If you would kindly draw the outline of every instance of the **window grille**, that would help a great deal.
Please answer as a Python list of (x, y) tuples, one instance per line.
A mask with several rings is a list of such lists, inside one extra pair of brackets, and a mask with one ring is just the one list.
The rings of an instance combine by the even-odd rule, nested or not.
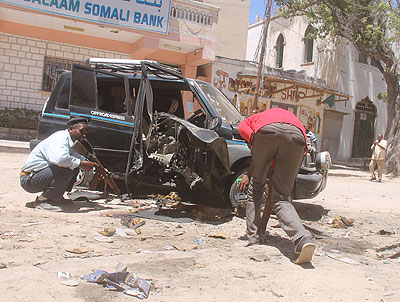
[(61, 74), (56, 71), (59, 70), (71, 70), (72, 65), (73, 63), (84, 64), (83, 62), (63, 59), (51, 57), (45, 57), (44, 67), (43, 71), (42, 88), (43, 91), (47, 91), (51, 92), (53, 89), (59, 78)]

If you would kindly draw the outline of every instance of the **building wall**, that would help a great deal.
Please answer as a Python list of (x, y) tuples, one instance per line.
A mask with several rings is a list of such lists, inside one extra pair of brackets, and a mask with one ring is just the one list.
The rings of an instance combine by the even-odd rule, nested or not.
[(129, 54), (119, 53), (84, 47), (47, 41), (2, 33), (0, 33), (0, 108), (23, 108), (37, 110), (41, 110), (44, 103), (50, 93), (41, 91), (41, 86), (43, 74), (44, 60), (46, 56), (74, 60), (84, 62), (87, 58), (92, 57), (123, 58), (130, 58)]
[(216, 35), (216, 56), (222, 56), (234, 59), (246, 59), (247, 32), (250, 4), (250, 0), (203, 0), (202, 2), (216, 6), (221, 8), (218, 17), (218, 22), (215, 27)]
[[(284, 35), (285, 43), (283, 61), (283, 69), (302, 72), (312, 77), (322, 79), (328, 87), (350, 96), (350, 100), (346, 102), (337, 102), (333, 109), (347, 113), (343, 118), (343, 124), (341, 129), (337, 128), (340, 133), (337, 154), (338, 159), (351, 159), (354, 128), (354, 114), (356, 104), (367, 96), (377, 108), (377, 116), (375, 122), (375, 130), (376, 134), (380, 132), (385, 133), (387, 119), (386, 104), (377, 98), (378, 93), (386, 91), (386, 86), (378, 69), (370, 65), (363, 64), (358, 62), (358, 51), (350, 44), (344, 41), (336, 48), (320, 40), (314, 41), (313, 61), (305, 64), (305, 53), (304, 36), (308, 25), (306, 17), (298, 17), (290, 19), (285, 19), (278, 16), (271, 19), (268, 36), (266, 66), (276, 67), (276, 44), (279, 34)], [(248, 43), (248, 49), (255, 49), (253, 44), (259, 42), (256, 32), (262, 25), (261, 21), (259, 23), (249, 26)], [(255, 54), (248, 53), (247, 58)]]
[(342, 43), (339, 48), (339, 80), (338, 84), (341, 90), (346, 92), (351, 96), (350, 101), (346, 103), (338, 103), (335, 107), (339, 110), (349, 113), (349, 115), (344, 116), (343, 123), (343, 130), (341, 135), (340, 147), (338, 157), (345, 159), (351, 157), (352, 153), (355, 115), (354, 114), (357, 103), (368, 97), (377, 109), (377, 115), (375, 121), (375, 136), (379, 133), (385, 133), (388, 117), (386, 103), (382, 100), (378, 99), (378, 94), (386, 91), (386, 84), (382, 79), (382, 75), (376, 67), (358, 62), (359, 54), (354, 46)]
[[(224, 93), (241, 113), (242, 115), (247, 116), (251, 114), (254, 97), (254, 92), (250, 88), (255, 86), (256, 81), (257, 65), (252, 62), (241, 60), (234, 60), (226, 58), (218, 57), (212, 64), (212, 84)], [(319, 149), (321, 146), (324, 118), (324, 110), (328, 108), (328, 105), (318, 102), (319, 98), (309, 98), (296, 100), (296, 89), (290, 89), (269, 96), (266, 92), (258, 98), (259, 107), (262, 111), (271, 108), (278, 107), (290, 110), (296, 114), (300, 121), (304, 124), (310, 121), (313, 127), (313, 131), (317, 139)], [(285, 87), (282, 83), (273, 83), (274, 87), (267, 87), (272, 91), (277, 91)], [(282, 73), (271, 69), (267, 74), (283, 78)], [(307, 89), (299, 88), (297, 93), (301, 95), (310, 95)]]

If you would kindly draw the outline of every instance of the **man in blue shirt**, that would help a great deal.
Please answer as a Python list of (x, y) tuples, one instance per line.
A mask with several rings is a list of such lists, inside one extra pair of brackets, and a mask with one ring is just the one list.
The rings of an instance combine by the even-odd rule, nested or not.
[(78, 173), (79, 169), (90, 170), (97, 166), (97, 163), (90, 162), (74, 150), (71, 147), (76, 140), (83, 141), (88, 131), (88, 125), (86, 118), (72, 118), (67, 123), (68, 128), (54, 133), (36, 146), (29, 155), (21, 169), (20, 178), (21, 187), (28, 192), (33, 193), (43, 192), (35, 199), (34, 207), (54, 211), (61, 211), (60, 205), (66, 201), (63, 197), (64, 191), (70, 191)]

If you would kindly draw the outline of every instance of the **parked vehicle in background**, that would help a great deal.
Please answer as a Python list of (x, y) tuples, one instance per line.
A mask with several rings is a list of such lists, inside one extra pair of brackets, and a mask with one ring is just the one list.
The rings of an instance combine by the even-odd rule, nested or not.
[[(86, 66), (74, 64), (71, 71), (63, 72), (44, 107), (39, 125), (38, 140), (31, 143), (32, 147), (38, 142), (54, 132), (65, 128), (66, 121), (71, 117), (86, 117), (89, 121), (89, 132), (87, 138), (96, 155), (112, 175), (124, 192), (132, 192), (135, 186), (147, 185), (179, 191), (183, 194), (197, 192), (206, 195), (212, 205), (223, 207), (235, 207), (247, 196), (237, 188), (237, 181), (250, 165), (251, 155), (246, 143), (239, 135), (238, 125), (243, 118), (226, 97), (217, 89), (206, 82), (185, 78), (178, 70), (149, 61), (106, 59), (89, 59)], [(325, 187), (330, 163), (329, 153), (325, 152), (317, 155), (317, 164), (312, 167), (306, 163), (299, 172), (293, 192), (295, 199), (315, 197)], [(79, 179), (83, 184), (90, 178), (90, 174), (81, 173)]]

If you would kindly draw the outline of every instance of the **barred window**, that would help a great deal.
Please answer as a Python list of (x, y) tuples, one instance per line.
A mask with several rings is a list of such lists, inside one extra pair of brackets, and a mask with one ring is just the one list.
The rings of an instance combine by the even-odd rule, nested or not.
[(51, 57), (45, 57), (44, 67), (43, 71), (42, 90), (51, 92), (55, 86), (61, 74), (56, 71), (58, 70), (71, 70), (73, 63), (84, 64), (83, 62), (63, 59)]

